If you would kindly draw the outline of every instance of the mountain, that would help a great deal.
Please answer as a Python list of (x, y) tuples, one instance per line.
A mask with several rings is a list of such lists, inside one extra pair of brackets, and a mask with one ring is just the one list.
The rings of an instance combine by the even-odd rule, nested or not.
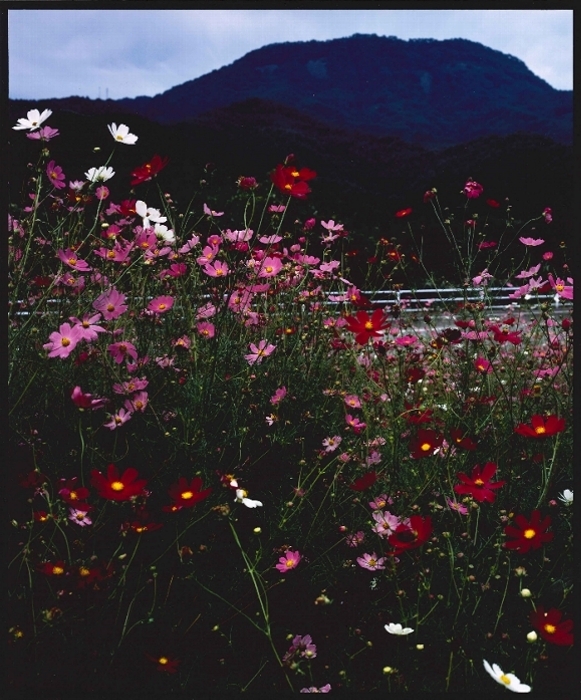
[(350, 37), (325, 41), (290, 42), (269, 45), (253, 51), (233, 63), (152, 97), (129, 98), (113, 101), (74, 97), (57, 100), (43, 100), (44, 106), (64, 108), (87, 114), (108, 114), (115, 111), (139, 115), (161, 124), (176, 124), (189, 121), (210, 111), (255, 98), (284, 105), (334, 127), (356, 130), (381, 137), (392, 137), (433, 150), (445, 148), (489, 135), (502, 136), (517, 132), (538, 134), (569, 145), (572, 141), (572, 92), (556, 90), (534, 74), (517, 58), (464, 39), (439, 40), (418, 39), (406, 41), (393, 37), (356, 34)]

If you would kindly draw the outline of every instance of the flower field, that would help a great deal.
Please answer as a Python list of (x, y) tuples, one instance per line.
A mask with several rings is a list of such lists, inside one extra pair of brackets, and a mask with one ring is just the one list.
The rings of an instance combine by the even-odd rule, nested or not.
[[(9, 520), (9, 688), (58, 694), (122, 691), (166, 694), (249, 693), (485, 692), (489, 695), (537, 691), (544, 697), (569, 697), (573, 663), (573, 380), (573, 278), (561, 251), (548, 250), (541, 231), (552, 222), (551, 208), (540, 206), (538, 217), (517, 228), (509, 210), (484, 227), (487, 213), (501, 208), (469, 177), (455, 204), (464, 215), (450, 218), (433, 189), (424, 194), (425, 215), (436, 220), (459, 276), (451, 284), (480, 290), (482, 299), (435, 312), (429, 300), (418, 312), (396, 303), (375, 304), (373, 290), (390, 289), (392, 271), (408, 276), (410, 288), (431, 277), (411, 207), (394, 213), (409, 232), (405, 245), (382, 237), (363, 271), (355, 271), (344, 224), (312, 209), (318, 174), (289, 155), (262, 179), (245, 174), (220, 198), (192, 183), (192, 201), (176, 202), (158, 184), (171, 163), (163, 156), (139, 153), (139, 139), (125, 124), (102, 124), (111, 133), (111, 153), (73, 174), (50, 154), (59, 131), (46, 124), (52, 112), (32, 110), (14, 126), (14, 138), (29, 138), (38, 150), (20, 201), (12, 203), (9, 219), (9, 452), (7, 484)], [(494, 310), (486, 293), (491, 280), (514, 287), (510, 307)], [(130, 147), (136, 154), (133, 170), (116, 172), (115, 154)], [(521, 258), (507, 262), (502, 250), (517, 241)]]

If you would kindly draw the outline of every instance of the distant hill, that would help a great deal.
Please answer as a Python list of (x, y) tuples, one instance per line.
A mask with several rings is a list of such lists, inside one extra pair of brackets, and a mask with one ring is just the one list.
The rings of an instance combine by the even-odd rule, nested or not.
[(460, 39), (443, 40), (421, 39), (405, 41), (394, 37), (357, 34), (341, 39), (273, 44), (254, 50), (232, 64), (172, 88), (154, 97), (141, 97), (116, 100), (94, 100), (72, 97), (59, 100), (43, 100), (43, 104), (93, 114), (115, 111), (138, 114), (161, 124), (187, 122), (209, 111), (252, 98), (258, 98), (287, 106), (335, 127), (358, 130), (377, 136), (389, 136), (434, 150), (445, 148), (485, 136), (502, 136), (517, 132), (538, 134), (569, 145), (572, 141), (572, 92), (556, 90), (531, 72), (521, 60), (471, 41)]

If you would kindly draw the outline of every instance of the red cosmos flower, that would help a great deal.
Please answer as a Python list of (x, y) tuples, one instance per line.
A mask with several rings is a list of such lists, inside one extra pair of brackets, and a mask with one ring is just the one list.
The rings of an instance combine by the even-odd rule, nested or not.
[(531, 417), (531, 425), (519, 424), (513, 431), (526, 437), (537, 438), (544, 438), (549, 437), (561, 432), (565, 429), (565, 419), (552, 415), (545, 420), (540, 414), (536, 414)]
[(406, 208), (396, 212), (395, 215), (398, 218), (403, 218), (408, 216), (412, 213), (413, 209), (411, 208)]
[(60, 560), (54, 563), (46, 562), (38, 567), (38, 569), (40, 572), (50, 576), (63, 576), (67, 571), (67, 567), (64, 561)]
[(24, 477), (19, 481), (20, 486), (24, 488), (36, 488), (41, 487), (44, 483), (48, 483), (49, 481), (48, 477), (39, 472), (35, 470), (32, 470)]
[(462, 429), (452, 429), (450, 432), (453, 443), (458, 446), (471, 451), (477, 449), (477, 444), (469, 437), (464, 435)]
[(78, 576), (77, 585), (78, 588), (84, 588), (94, 583), (97, 583), (111, 577), (113, 575), (114, 571), (112, 566), (105, 563), (91, 567), (83, 565), (79, 566), (76, 572)]
[(60, 479), (59, 487), (60, 487), (58, 492), (62, 499), (68, 504), (78, 509), (83, 510), (83, 506), (88, 505), (84, 502), (89, 495), (89, 490), (85, 487), (77, 486), (78, 477), (74, 477), (71, 479)]
[(430, 429), (419, 429), (416, 437), (410, 443), (409, 447), (413, 458), (416, 459), (433, 455), (438, 448), (443, 444), (443, 436)]
[(135, 496), (144, 495), (144, 487), (146, 483), (146, 479), (138, 479), (138, 473), (136, 469), (132, 467), (127, 468), (121, 477), (117, 467), (113, 464), (109, 464), (107, 470), (107, 477), (97, 470), (92, 470), (92, 484), (97, 490), (100, 496), (107, 499), (117, 501), (125, 501), (130, 499)]
[(163, 158), (156, 154), (155, 154), (150, 161), (138, 167), (131, 173), (132, 179), (130, 183), (131, 186), (137, 185), (150, 180), (162, 170), (168, 164), (169, 160), (166, 156)]
[(512, 343), (513, 345), (517, 345), (521, 343), (522, 339), (520, 335), (520, 331), (511, 331), (508, 326), (504, 326), (500, 327), (495, 325), (489, 327), (489, 330), (493, 332), (493, 338), (495, 342), (503, 343), (508, 342)]
[(271, 179), (274, 185), (282, 192), (303, 200), (311, 190), (305, 182), (317, 176), (315, 172), (306, 168), (300, 170), (293, 166), (284, 166), (279, 164), (271, 175)]
[(348, 330), (356, 334), (355, 339), (358, 344), (362, 345), (366, 344), (369, 339), (373, 337), (379, 337), (382, 331), (389, 327), (390, 324), (386, 318), (382, 309), (376, 309), (370, 317), (365, 311), (358, 311), (355, 316), (346, 316), (345, 319), (347, 322)]
[(432, 532), (432, 524), (431, 517), (428, 516), (424, 518), (418, 515), (412, 515), (408, 524), (400, 524), (388, 538), (388, 542), (394, 546), (396, 550), (392, 553), (395, 557), (407, 550), (417, 548), (427, 541)]
[(473, 469), (471, 479), (465, 473), (457, 473), (457, 476), (463, 483), (454, 486), (454, 491), (459, 494), (466, 494), (471, 495), (473, 499), (479, 502), (494, 502), (495, 498), (494, 490), (503, 486), (507, 482), (503, 481), (491, 482), (491, 479), (497, 471), (497, 465), (491, 462), (487, 462), (482, 469), (477, 464)]
[(202, 491), (200, 490), (202, 486), (202, 479), (199, 477), (194, 477), (189, 483), (186, 477), (180, 477), (177, 482), (172, 485), (168, 491), (169, 494), (174, 501), (174, 505), (181, 507), (191, 507), (203, 500), (209, 495), (212, 489), (208, 488)]
[(433, 409), (424, 409), (419, 406), (421, 405), (414, 405), (404, 400), (405, 411), (402, 415), (408, 423), (417, 424), (426, 423), (432, 421)]
[(172, 674), (176, 672), (177, 668), (180, 663), (180, 659), (172, 659), (166, 656), (154, 657), (146, 653), (146, 657), (150, 660), (156, 664), (156, 668), (158, 671)]
[(517, 550), (521, 553), (526, 553), (530, 550), (540, 548), (544, 543), (552, 540), (555, 535), (551, 532), (546, 532), (551, 522), (550, 516), (546, 516), (542, 521), (540, 511), (536, 509), (532, 511), (530, 522), (523, 516), (519, 514), (515, 518), (515, 523), (519, 526), (507, 525), (504, 530), (506, 535), (514, 539), (503, 544), (505, 548)]
[(371, 471), (356, 479), (349, 487), (351, 489), (355, 491), (363, 491), (371, 487), (377, 480), (377, 475), (375, 471)]
[(543, 639), (551, 643), (559, 645), (572, 645), (575, 641), (572, 633), (573, 623), (572, 619), (561, 622), (562, 613), (558, 609), (552, 608), (545, 612), (543, 607), (539, 606), (535, 611), (531, 612), (530, 620), (534, 628), (538, 630)]

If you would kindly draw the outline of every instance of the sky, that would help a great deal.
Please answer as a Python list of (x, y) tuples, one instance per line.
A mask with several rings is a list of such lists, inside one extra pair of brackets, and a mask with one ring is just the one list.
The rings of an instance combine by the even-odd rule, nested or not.
[(131, 10), (87, 9), (11, 9), (8, 13), (9, 97), (15, 99), (36, 99), (78, 96), (117, 99), (142, 95), (152, 96), (232, 63), (254, 49), (274, 43), (342, 38), (358, 33), (401, 38), (468, 39), (521, 59), (531, 71), (556, 89), (573, 90), (573, 12), (569, 9), (508, 10), (498, 9), (471, 10), (316, 9), (181, 9), (135, 9)]

